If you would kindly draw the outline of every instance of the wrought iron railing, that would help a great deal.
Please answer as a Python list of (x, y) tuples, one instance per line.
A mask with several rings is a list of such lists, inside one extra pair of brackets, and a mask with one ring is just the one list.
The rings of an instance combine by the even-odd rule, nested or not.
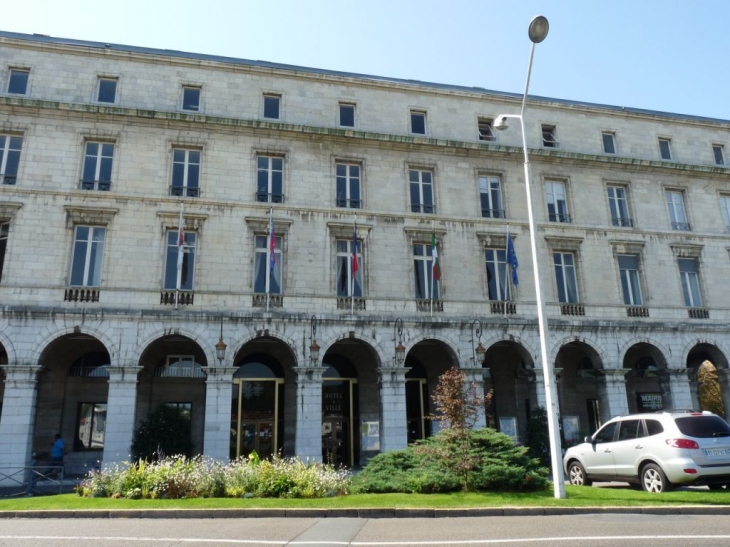
[(100, 295), (100, 288), (67, 288), (64, 292), (64, 301), (81, 302), (98, 302)]

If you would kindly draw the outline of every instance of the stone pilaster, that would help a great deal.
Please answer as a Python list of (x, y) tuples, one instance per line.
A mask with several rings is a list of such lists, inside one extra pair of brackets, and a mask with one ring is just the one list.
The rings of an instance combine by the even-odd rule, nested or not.
[(672, 401), (672, 408), (666, 410), (683, 410), (694, 409), (693, 405), (692, 396), (690, 388), (689, 369), (684, 368), (678, 369), (668, 369), (668, 380)]
[(238, 368), (234, 367), (206, 367), (206, 401), (203, 451), (204, 455), (220, 461), (228, 461), (230, 457), (231, 423), (232, 379)]
[(327, 367), (299, 367), (293, 368), (297, 374), (297, 406), (295, 449), (295, 455), (304, 461), (322, 461), (322, 376)]
[(380, 452), (405, 448), (407, 444), (407, 426), (406, 403), (405, 376), (407, 368), (378, 368), (380, 388), (381, 424), (380, 431)]
[(629, 371), (625, 369), (605, 369), (604, 383), (600, 391), (601, 399), (600, 403), (601, 419), (604, 422), (616, 416), (629, 415), (629, 411), (626, 388), (626, 373)]
[[(729, 379), (730, 375), (727, 369), (717, 368), (718, 381), (720, 386), (725, 414), (724, 418), (727, 420), (730, 419), (730, 383)], [(700, 408), (699, 401), (696, 408)], [(697, 395), (698, 391), (696, 391)]]
[[(485, 369), (480, 367), (474, 368), (462, 367), (461, 370), (465, 373), (467, 382), (469, 385), (473, 384), (476, 390), (475, 396), (483, 401), (484, 397), (484, 375)], [(481, 405), (474, 424), (474, 429), (477, 429), (486, 427), (486, 418), (484, 405)]]
[(118, 463), (129, 461), (131, 447), (135, 424), (136, 399), (137, 391), (137, 376), (142, 367), (138, 366), (111, 366), (107, 368), (109, 375), (109, 384), (107, 402), (107, 415), (102, 462), (103, 469), (107, 469)]
[(22, 468), (29, 465), (32, 455), (32, 444), (36, 406), (37, 388), (37, 375), (42, 366), (36, 365), (25, 366), (17, 365), (2, 365), (5, 372), (3, 406), (0, 418), (0, 466), (5, 467), (4, 472), (9, 474), (13, 471), (7, 468)]

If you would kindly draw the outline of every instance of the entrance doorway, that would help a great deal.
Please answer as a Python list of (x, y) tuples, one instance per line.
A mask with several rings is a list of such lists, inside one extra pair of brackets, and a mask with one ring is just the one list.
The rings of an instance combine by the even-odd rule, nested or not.
[(284, 378), (278, 377), (275, 363), (269, 364), (253, 361), (241, 365), (233, 378), (234, 383), (231, 410), (231, 434), (230, 455), (231, 459), (248, 456), (254, 451), (262, 458), (269, 458), (280, 451), (282, 446), (280, 433), (283, 429), (283, 394)]
[(406, 394), (407, 436), (407, 442), (410, 444), (418, 440), (424, 439), (431, 435), (431, 422), (427, 419), (428, 413), (428, 394), (427, 377), (425, 369), (421, 363), (410, 356), (406, 359), (405, 366), (408, 370), (405, 376), (406, 380), (405, 388)]
[(357, 381), (355, 368), (343, 359), (337, 365), (324, 363), (328, 368), (323, 374), (322, 397), (322, 457), (324, 462), (337, 466), (345, 465), (352, 467), (359, 461), (359, 441), (354, 434), (359, 420), (357, 402)]

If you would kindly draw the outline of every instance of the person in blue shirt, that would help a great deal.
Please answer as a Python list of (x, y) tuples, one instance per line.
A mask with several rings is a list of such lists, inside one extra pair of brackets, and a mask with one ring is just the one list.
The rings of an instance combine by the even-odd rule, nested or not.
[(51, 456), (52, 464), (58, 466), (62, 466), (65, 453), (65, 444), (63, 439), (60, 434), (56, 434), (54, 442), (51, 449)]

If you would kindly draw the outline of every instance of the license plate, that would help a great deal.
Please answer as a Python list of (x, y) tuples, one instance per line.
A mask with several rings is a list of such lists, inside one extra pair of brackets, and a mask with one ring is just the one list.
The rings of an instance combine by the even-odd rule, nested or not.
[(725, 449), (704, 449), (704, 454), (709, 457), (724, 456), (728, 455), (728, 451)]

